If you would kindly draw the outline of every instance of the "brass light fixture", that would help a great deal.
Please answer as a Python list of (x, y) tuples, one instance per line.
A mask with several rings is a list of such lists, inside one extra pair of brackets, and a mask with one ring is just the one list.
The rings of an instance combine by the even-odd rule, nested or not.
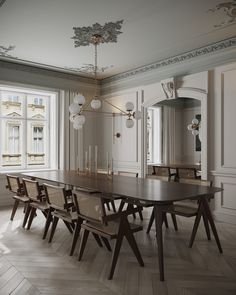
[[(120, 31), (123, 20), (122, 20), (115, 23), (111, 22), (107, 23), (103, 26), (96, 23), (90, 27), (74, 28), (75, 36), (71, 38), (75, 41), (75, 47), (83, 46), (87, 46), (91, 44), (94, 46), (94, 65), (93, 70), (95, 85), (95, 94), (89, 101), (85, 103), (85, 97), (81, 94), (77, 94), (74, 98), (74, 102), (69, 106), (70, 116), (70, 121), (72, 122), (75, 129), (81, 129), (86, 120), (83, 114), (86, 112), (96, 112), (109, 114), (106, 112), (97, 111), (101, 108), (102, 102), (99, 98), (98, 91), (98, 79), (97, 50), (99, 44), (104, 43), (117, 42), (117, 35), (123, 33)], [(125, 111), (114, 105), (106, 100), (102, 100), (114, 108), (120, 112), (118, 113), (110, 113), (112, 115), (121, 115), (127, 116), (126, 123), (126, 128), (131, 128), (135, 125), (133, 119), (137, 120), (141, 119), (141, 112), (138, 110), (134, 111), (134, 106), (132, 102), (127, 102), (125, 108), (126, 106), (126, 111)], [(89, 104), (92, 109), (88, 109)]]

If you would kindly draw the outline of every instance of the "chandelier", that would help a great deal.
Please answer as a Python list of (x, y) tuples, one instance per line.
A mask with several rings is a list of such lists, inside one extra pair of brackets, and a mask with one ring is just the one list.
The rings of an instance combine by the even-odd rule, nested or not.
[[(70, 116), (70, 121), (72, 122), (75, 129), (81, 129), (84, 124), (86, 120), (84, 113), (88, 112), (107, 113), (107, 112), (97, 111), (102, 107), (102, 102), (98, 94), (98, 79), (97, 48), (101, 43), (117, 42), (117, 35), (121, 33), (120, 29), (123, 22), (123, 20), (115, 23), (111, 22), (107, 23), (103, 26), (97, 23), (89, 27), (73, 28), (76, 36), (72, 37), (75, 41), (75, 47), (83, 46), (87, 46), (91, 44), (94, 46), (94, 63), (93, 70), (95, 85), (95, 94), (90, 100), (86, 102), (85, 97), (80, 93), (75, 96), (73, 103), (69, 106)], [(141, 119), (141, 113), (138, 109), (134, 111), (134, 104), (131, 102), (127, 102), (125, 106), (125, 111), (109, 102), (106, 100), (102, 100), (111, 106), (115, 109), (119, 111), (119, 113), (112, 113), (111, 112), (112, 116), (119, 115), (126, 116), (126, 127), (131, 129), (134, 125), (134, 121), (133, 119), (137, 120)], [(91, 109), (88, 108), (90, 105)]]
[(196, 118), (194, 118), (191, 123), (192, 124), (188, 124), (187, 129), (192, 132), (192, 135), (199, 135), (199, 139), (201, 139), (200, 136), (201, 138), (200, 126), (201, 128), (200, 124), (200, 120), (199, 120)]

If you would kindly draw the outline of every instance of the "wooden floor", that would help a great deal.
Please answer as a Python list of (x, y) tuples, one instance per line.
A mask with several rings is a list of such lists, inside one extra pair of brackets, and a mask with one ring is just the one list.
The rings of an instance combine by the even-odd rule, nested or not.
[[(14, 222), (9, 222), (10, 209), (0, 209), (0, 294), (19, 294), (54, 294), (109, 295), (116, 294), (139, 295), (163, 294), (176, 295), (180, 294), (187, 295), (236, 295), (236, 225), (217, 223), (218, 232), (223, 246), (224, 254), (220, 255), (214, 241), (207, 241), (201, 224), (196, 241), (192, 249), (187, 248), (188, 240), (194, 220), (178, 218), (179, 232), (175, 232), (169, 219), (170, 229), (164, 230), (165, 282), (159, 282), (158, 265), (156, 254), (157, 249), (154, 228), (148, 236), (145, 231), (135, 234), (143, 257), (145, 268), (140, 268), (125, 240), (124, 241), (113, 280), (109, 282), (107, 278), (111, 254), (103, 248), (98, 248), (93, 238), (89, 239), (82, 262), (77, 262), (77, 250), (73, 258), (68, 255), (71, 239), (71, 235), (65, 227), (63, 223), (59, 223), (53, 243), (49, 244), (41, 239), (44, 222), (44, 217), (39, 213), (34, 220), (30, 232), (21, 228), (23, 214), (21, 208), (17, 213)], [(150, 211), (144, 211), (144, 226), (146, 229)]]

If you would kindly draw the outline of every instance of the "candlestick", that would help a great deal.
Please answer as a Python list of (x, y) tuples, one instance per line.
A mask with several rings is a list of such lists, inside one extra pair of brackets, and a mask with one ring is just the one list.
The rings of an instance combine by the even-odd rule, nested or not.
[(98, 154), (98, 147), (99, 146), (95, 145), (95, 173), (97, 173), (97, 168)]
[(107, 174), (109, 174), (109, 152), (107, 152)]
[(86, 150), (85, 152), (85, 168), (87, 171), (88, 167), (88, 154)]
[(91, 173), (91, 151), (92, 147), (93, 146), (89, 145), (89, 156), (88, 154), (89, 158), (89, 170)]

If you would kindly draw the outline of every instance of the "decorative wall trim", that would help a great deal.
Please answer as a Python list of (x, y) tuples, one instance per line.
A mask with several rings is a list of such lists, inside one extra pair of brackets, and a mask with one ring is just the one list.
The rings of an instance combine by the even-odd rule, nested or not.
[(94, 84), (94, 79), (92, 78), (80, 76), (81, 75), (63, 72), (58, 69), (59, 70), (53, 69), (48, 69), (33, 65), (28, 65), (14, 62), (2, 60), (0, 58), (0, 68), (10, 69), (28, 72), (37, 74), (50, 76), (58, 78), (66, 79), (83, 82), (84, 83)]
[(188, 61), (198, 57), (207, 55), (221, 51), (228, 48), (235, 47), (236, 47), (236, 36), (234, 36), (234, 37), (214, 43), (209, 45), (192, 50), (182, 54), (165, 59), (156, 62), (142, 67), (116, 75), (106, 78), (102, 80), (102, 84), (104, 84), (116, 81), (133, 77), (139, 74), (141, 74), (157, 69), (166, 67), (172, 65)]
[(7, 1), (5, 0), (0, 0), (0, 7)]

